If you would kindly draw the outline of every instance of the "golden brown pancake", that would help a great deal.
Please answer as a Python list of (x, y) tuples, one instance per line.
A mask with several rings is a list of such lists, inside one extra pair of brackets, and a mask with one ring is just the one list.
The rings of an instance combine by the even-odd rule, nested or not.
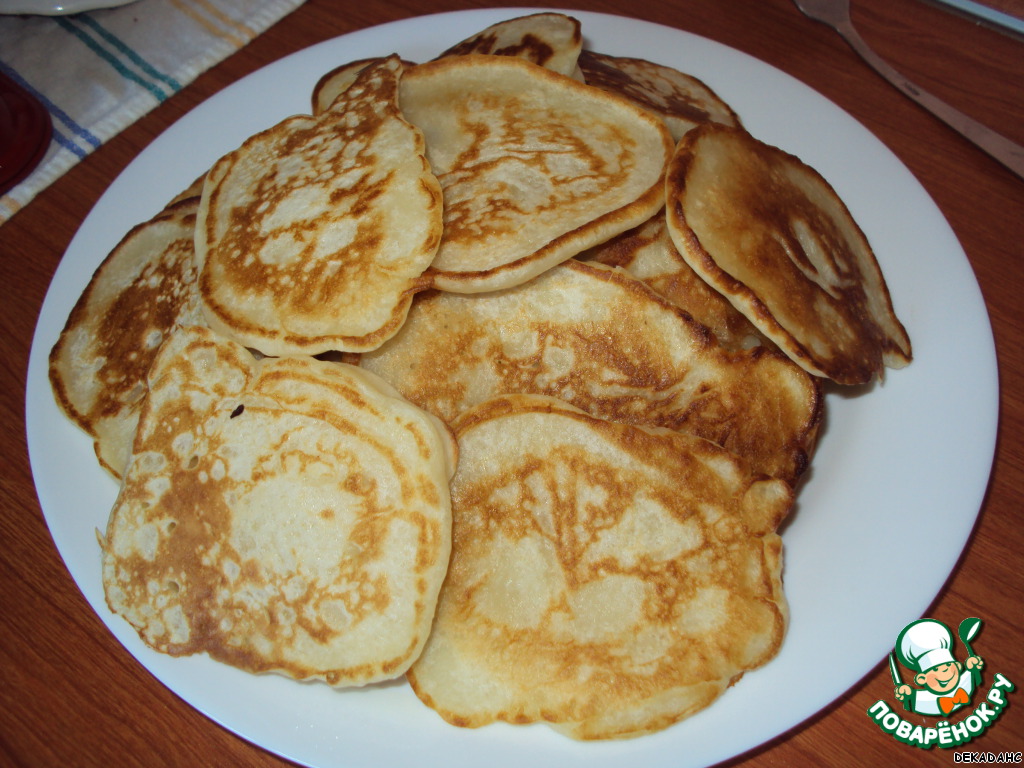
[(515, 57), (474, 55), (448, 57), (417, 66), (403, 76), (400, 99), (403, 115), (424, 132), (428, 158), (444, 194), (444, 235), (430, 272), (435, 288), (471, 294), (520, 284), (558, 263), (649, 218), (662, 206), (664, 164), (672, 149), (672, 138), (659, 120), (625, 100)]
[(602, 421), (550, 397), (512, 395), (483, 403), (459, 417), (453, 425), (460, 444), (460, 465), (452, 482), (453, 542), (449, 573), (443, 586), (432, 635), (408, 676), (417, 695), (451, 724), (474, 728), (499, 720), (519, 724), (545, 722), (576, 739), (623, 738), (660, 730), (707, 706), (742, 674), (769, 661), (780, 648), (788, 618), (781, 577), (781, 539), (774, 531), (792, 505), (792, 492), (784, 482), (751, 476), (744, 463), (717, 446), (690, 435)]
[(794, 482), (806, 469), (821, 418), (822, 396), (816, 380), (776, 351), (763, 348), (729, 351), (719, 346), (706, 328), (623, 270), (571, 260), (514, 289), (467, 296), (438, 292), (419, 295), (401, 332), (378, 350), (362, 355), (360, 365), (387, 380), (408, 399), (450, 423), (463, 411), (498, 394), (533, 393), (558, 397), (594, 415), (616, 421), (688, 431), (722, 445), (751, 463), (755, 470)]
[(547, 12), (528, 15), (496, 23), (446, 50), (439, 58), (471, 54), (481, 54), (519, 57), (538, 65), (570, 77), (577, 71), (577, 62), (582, 46), (581, 24), (578, 20), (565, 14)]
[(197, 293), (193, 238), (198, 197), (177, 199), (153, 219), (134, 227), (102, 262), (72, 310), (49, 359), (49, 377), (57, 401), (66, 414), (93, 438), (95, 451), (102, 466), (117, 478), (121, 477), (129, 456), (139, 408), (146, 391), (146, 373), (160, 346), (177, 324), (202, 322)]
[(753, 325), (722, 296), (697, 275), (679, 253), (668, 234), (664, 209), (645, 223), (581, 254), (579, 259), (621, 267), (642, 281), (711, 330), (720, 344), (731, 349), (749, 348), (758, 344), (771, 344)]
[(579, 66), (585, 82), (589, 85), (626, 96), (663, 119), (672, 132), (673, 138), (677, 141), (689, 130), (697, 125), (711, 121), (739, 127), (742, 123), (734, 110), (703, 82), (695, 77), (667, 66), (636, 58), (612, 56), (584, 49), (579, 56)]
[(828, 377), (841, 384), (862, 384), (880, 376), (885, 366), (900, 368), (912, 359), (910, 339), (894, 311), (886, 283), (868, 241), (834, 190), (819, 174), (796, 157), (756, 139), (742, 130), (707, 123), (688, 134), (680, 143), (666, 180), (667, 220), (671, 237), (688, 264), (796, 362), (814, 375)]
[(420, 277), (435, 255), (441, 234), (441, 192), (425, 158), (421, 133), (402, 118), (397, 103), (401, 62), (394, 55), (362, 70), (355, 81), (319, 117), (296, 116), (252, 137), (216, 163), (206, 179), (197, 223), (196, 244), (203, 309), (212, 328), (270, 356), (294, 353), (314, 354), (329, 350), (360, 351), (375, 347), (401, 327), (413, 293), (425, 284)]
[[(311, 98), (313, 114), (316, 115), (326, 111), (340, 94), (346, 90), (354, 83), (358, 76), (367, 66), (379, 62), (380, 58), (367, 58), (353, 61), (335, 68), (321, 76), (314, 87)], [(415, 63), (402, 59), (403, 70), (413, 67)]]
[(392, 389), (364, 370), (303, 356), (255, 359), (246, 349), (204, 328), (188, 327), (171, 336), (154, 362), (130, 462), (102, 544), (104, 593), (111, 609), (128, 621), (152, 649), (174, 655), (202, 653), (250, 672), (275, 672), (301, 680), (318, 679), (336, 686), (360, 685), (401, 675), (419, 653), (428, 633), (450, 550), (449, 479), (454, 468), (454, 443), (441, 423), (397, 396)]
[[(576, 61), (582, 47), (581, 27), (578, 20), (560, 13), (538, 13), (497, 23), (446, 50), (439, 58), (457, 55), (477, 54), (515, 56), (565, 75), (572, 75), (577, 72)], [(314, 88), (312, 96), (313, 114), (327, 110), (336, 97), (353, 83), (359, 72), (377, 59), (369, 58), (354, 61), (336, 68), (321, 76)], [(413, 62), (402, 60), (406, 70), (415, 66)]]

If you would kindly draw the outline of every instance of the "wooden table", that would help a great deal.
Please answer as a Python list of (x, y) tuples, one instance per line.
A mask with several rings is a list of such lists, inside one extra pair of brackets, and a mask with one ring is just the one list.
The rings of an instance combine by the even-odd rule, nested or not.
[[(217, 726), (168, 691), (122, 649), (82, 597), (57, 554), (40, 511), (27, 458), (24, 418), (24, 387), (33, 329), (48, 283), (68, 243), (95, 201), (123, 168), (156, 136), (203, 100), (249, 72), (313, 43), (362, 28), (428, 12), (484, 7), (486, 3), (419, 1), (347, 4), (345, 10), (329, 0), (311, 0), (231, 58), (211, 70), (79, 164), (0, 229), (0, 284), (5, 287), (0, 330), (3, 477), (0, 494), (3, 551), (0, 572), (0, 764), (23, 766), (231, 765), (270, 766), (284, 762)], [(967, 615), (985, 618), (984, 655), (990, 667), (1024, 683), (1024, 579), (1021, 574), (1024, 533), (1024, 317), (1024, 182), (909, 101), (867, 68), (834, 32), (803, 17), (789, 0), (666, 0), (628, 6), (632, 15), (711, 38), (777, 66), (826, 95), (858, 118), (902, 159), (933, 198), (959, 238), (978, 276), (994, 327), (1001, 375), (1001, 432), (989, 491), (969, 547), (929, 614), (953, 626)], [(856, 0), (852, 18), (866, 40), (906, 76), (1017, 142), (1024, 142), (1024, 43), (918, 0)], [(864, 714), (875, 700), (892, 698), (888, 668), (882, 662), (851, 690), (813, 719), (729, 764), (770, 765), (950, 765), (951, 750), (914, 750), (882, 735)], [(998, 723), (968, 749), (996, 752), (1024, 750), (1024, 706), (1018, 693)], [(566, 3), (560, 7), (614, 13), (623, 6), (608, 0)], [(1024, 2), (1003, 0), (1000, 5), (1024, 17)], [(957, 323), (957, 307), (949, 307), (949, 323)], [(878, 563), (897, 574), (900, 564)]]

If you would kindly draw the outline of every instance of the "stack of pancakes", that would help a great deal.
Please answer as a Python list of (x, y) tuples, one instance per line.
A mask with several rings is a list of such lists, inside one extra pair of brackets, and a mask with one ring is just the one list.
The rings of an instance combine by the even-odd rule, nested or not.
[(575, 739), (622, 738), (659, 730), (706, 706), (743, 675), (776, 655), (787, 627), (779, 527), (811, 461), (824, 406), (822, 380), (860, 384), (911, 361), (910, 346), (867, 240), (826, 181), (799, 160), (749, 136), (736, 113), (700, 80), (661, 65), (584, 50), (577, 20), (543, 12), (494, 25), (421, 65), (390, 55), (343, 64), (322, 77), (311, 95), (313, 114), (292, 117), (246, 140), (152, 219), (133, 229), (95, 272), (51, 354), (51, 383), (60, 406), (93, 437), (100, 462), (122, 485), (101, 543), (106, 601), (154, 649), (176, 655), (202, 652), (243, 669), (350, 687), (407, 675), (417, 695), (451, 724), (546, 722)]

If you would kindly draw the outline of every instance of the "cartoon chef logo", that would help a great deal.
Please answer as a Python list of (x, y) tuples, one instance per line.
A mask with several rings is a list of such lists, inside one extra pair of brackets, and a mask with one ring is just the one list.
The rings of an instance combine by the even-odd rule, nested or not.
[[(1009, 704), (1008, 695), (1017, 689), (1015, 684), (1001, 672), (994, 671), (991, 676), (991, 685), (987, 691), (982, 689), (981, 669), (986, 665), (970, 648), (983, 623), (977, 618), (967, 618), (960, 623), (957, 633), (966, 653), (962, 662), (957, 659), (954, 633), (944, 624), (931, 618), (914, 621), (899, 633), (893, 652), (889, 654), (890, 671), (896, 699), (911, 713), (937, 718), (932, 722), (920, 722), (918, 718), (904, 719), (883, 699), (876, 700), (867, 710), (867, 714), (882, 731), (902, 743), (923, 749), (938, 747), (942, 749), (959, 748), (979, 737), (1000, 720), (1000, 716)], [(1004, 762), (1002, 754), (986, 753), (986, 762)], [(900, 664), (913, 672), (913, 677), (903, 682)], [(1011, 757), (1006, 762), (1021, 762), (1020, 752), (1005, 753)], [(954, 761), (961, 762), (959, 756), (969, 756), (974, 753), (958, 751)]]
[(958, 633), (968, 655), (963, 664), (954, 657), (954, 636), (950, 628), (941, 622), (931, 619), (921, 619), (906, 626), (899, 634), (894, 651), (901, 664), (914, 672), (913, 686), (902, 681), (895, 659), (890, 653), (890, 668), (895, 688), (895, 697), (904, 704), (905, 708), (917, 714), (944, 717), (967, 705), (980, 681), (980, 671), (984, 664), (983, 660), (971, 652), (970, 641), (977, 633), (981, 624), (980, 618), (968, 618), (961, 623)]

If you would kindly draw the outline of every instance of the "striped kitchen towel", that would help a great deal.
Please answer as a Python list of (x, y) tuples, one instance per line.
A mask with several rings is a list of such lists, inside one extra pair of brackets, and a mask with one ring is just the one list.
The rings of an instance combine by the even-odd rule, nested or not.
[(48, 108), (54, 129), (49, 148), (37, 169), (0, 199), (0, 225), (85, 156), (196, 78), (199, 74), (230, 55), (301, 4), (304, 0), (139, 0), (128, 5), (66, 16), (0, 16), (0, 71), (37, 97)]

